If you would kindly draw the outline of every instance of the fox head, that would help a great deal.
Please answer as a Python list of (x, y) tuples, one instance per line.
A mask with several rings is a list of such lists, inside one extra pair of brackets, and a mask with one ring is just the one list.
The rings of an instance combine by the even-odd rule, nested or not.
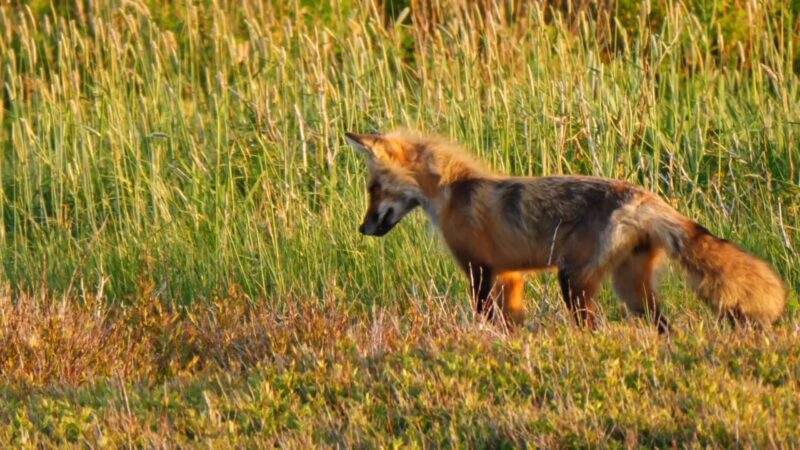
[(423, 201), (422, 191), (414, 175), (406, 143), (380, 134), (362, 134), (346, 133), (346, 138), (349, 144), (366, 157), (369, 174), (368, 182), (369, 204), (364, 218), (358, 230), (363, 234), (377, 237), (385, 235), (411, 211)]

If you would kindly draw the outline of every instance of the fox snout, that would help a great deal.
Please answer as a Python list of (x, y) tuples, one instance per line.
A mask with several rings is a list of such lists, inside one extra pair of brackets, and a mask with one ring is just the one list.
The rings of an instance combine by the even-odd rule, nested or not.
[(368, 213), (361, 224), (358, 229), (360, 233), (370, 236), (381, 237), (387, 233), (396, 225), (397, 221), (394, 220), (394, 210), (390, 207), (380, 216), (376, 213)]
[(367, 212), (362, 223), (359, 227), (359, 231), (365, 235), (380, 237), (386, 234), (390, 231), (412, 210), (420, 205), (419, 201), (411, 197), (407, 197), (391, 202), (386, 202), (379, 204), (372, 202)]

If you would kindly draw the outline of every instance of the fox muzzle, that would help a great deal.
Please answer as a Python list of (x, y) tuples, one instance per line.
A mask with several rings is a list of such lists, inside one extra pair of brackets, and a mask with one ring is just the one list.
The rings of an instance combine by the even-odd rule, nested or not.
[(359, 232), (365, 235), (379, 237), (383, 236), (389, 232), (398, 222), (393, 219), (394, 213), (393, 208), (389, 208), (380, 218), (375, 214), (371, 214), (367, 216), (359, 227)]

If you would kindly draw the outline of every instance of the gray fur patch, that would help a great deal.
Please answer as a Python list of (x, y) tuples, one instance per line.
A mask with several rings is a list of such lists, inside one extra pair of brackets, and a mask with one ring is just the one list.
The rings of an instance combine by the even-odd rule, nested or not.
[(511, 181), (504, 181), (498, 184), (498, 188), (500, 195), (501, 209), (505, 219), (509, 222), (520, 228), (524, 226), (523, 215), (522, 199), (525, 187), (522, 183)]

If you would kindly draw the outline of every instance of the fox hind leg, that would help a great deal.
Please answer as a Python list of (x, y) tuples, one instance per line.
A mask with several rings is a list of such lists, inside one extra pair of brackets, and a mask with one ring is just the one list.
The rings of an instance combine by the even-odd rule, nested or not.
[(636, 249), (615, 268), (612, 276), (614, 289), (618, 296), (624, 301), (631, 312), (637, 315), (645, 317), (653, 323), (661, 334), (670, 333), (670, 327), (668, 322), (661, 312), (658, 305), (657, 296), (653, 285), (655, 272), (663, 255), (662, 251), (647, 247)]
[(559, 283), (561, 288), (563, 297), (577, 324), (580, 328), (595, 329), (595, 321), (596, 309), (593, 297), (597, 289), (598, 281), (601, 277), (588, 277), (584, 276), (578, 272), (574, 272), (566, 268), (560, 267), (558, 273)]

